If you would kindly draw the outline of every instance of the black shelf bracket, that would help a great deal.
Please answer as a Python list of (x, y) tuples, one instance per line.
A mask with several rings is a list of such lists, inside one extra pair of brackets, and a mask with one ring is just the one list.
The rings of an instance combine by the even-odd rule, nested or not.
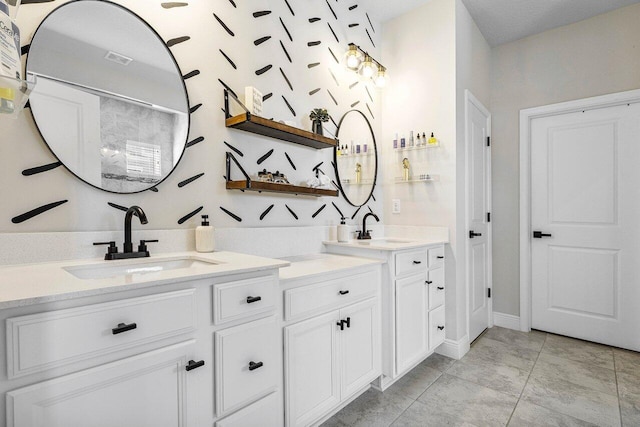
[(250, 112), (244, 104), (232, 93), (228, 90), (224, 88), (224, 100), (225, 114), (225, 118), (227, 119), (232, 117), (230, 110), (229, 97), (230, 97), (237, 102), (236, 103), (240, 105), (244, 110), (247, 114), (247, 119), (249, 119), (251, 113)]
[(244, 169), (240, 164), (234, 155), (230, 152), (226, 152), (226, 175), (225, 177), (227, 182), (231, 181), (231, 163), (232, 160), (242, 173), (245, 178), (247, 187), (250, 188), (251, 186), (251, 179)]

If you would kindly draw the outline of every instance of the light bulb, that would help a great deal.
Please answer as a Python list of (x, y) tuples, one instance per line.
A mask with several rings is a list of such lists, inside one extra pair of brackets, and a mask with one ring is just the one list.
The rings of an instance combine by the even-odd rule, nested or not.
[(367, 55), (362, 65), (361, 71), (362, 75), (366, 78), (371, 78), (374, 74), (376, 70), (370, 56)]
[(374, 81), (376, 86), (379, 87), (384, 87), (386, 83), (387, 78), (386, 77), (386, 72), (383, 68), (379, 70), (377, 75)]
[(356, 45), (354, 44), (349, 44), (349, 49), (347, 53), (347, 62), (346, 60), (347, 67), (352, 69), (357, 70), (360, 64), (360, 59), (358, 53), (358, 49)]

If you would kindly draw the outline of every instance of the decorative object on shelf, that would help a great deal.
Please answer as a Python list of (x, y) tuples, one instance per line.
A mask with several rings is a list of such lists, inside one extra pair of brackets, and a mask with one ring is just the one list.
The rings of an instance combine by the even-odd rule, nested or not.
[[(336, 175), (336, 182), (340, 184), (340, 189), (347, 202), (353, 206), (358, 207), (365, 205), (372, 196), (375, 187), (378, 167), (377, 151), (375, 137), (370, 123), (364, 113), (358, 110), (350, 110), (342, 117), (338, 126), (337, 135), (341, 140), (351, 141), (351, 155), (348, 148), (341, 150), (339, 155), (338, 150), (334, 150), (334, 164)], [(366, 140), (367, 153), (357, 153), (358, 147), (363, 147)]]
[(437, 145), (438, 143), (438, 139), (435, 137), (433, 132), (432, 132), (430, 137), (428, 140), (428, 145), (433, 146)]
[(254, 87), (249, 86), (245, 88), (245, 105), (250, 113), (258, 116), (262, 116), (263, 110), (263, 94)]
[[(317, 149), (330, 148), (336, 147), (338, 143), (336, 139), (331, 138), (271, 120), (252, 115), (233, 93), (226, 89), (224, 91), (226, 127), (233, 128), (256, 134), (265, 136)], [(243, 113), (232, 117), (230, 113), (229, 96), (246, 111)]]
[[(26, 77), (37, 76), (37, 83), (29, 98), (30, 108), (38, 130), (51, 151), (70, 172), (91, 186), (113, 193), (136, 193), (155, 188), (172, 173), (182, 157), (188, 140), (190, 121), (189, 101), (184, 79), (200, 73), (196, 71), (183, 75), (166, 43), (148, 23), (127, 8), (108, 1), (84, 0), (65, 3), (48, 14), (33, 35), (26, 60)], [(81, 115), (61, 115), (57, 110), (70, 104), (76, 105), (78, 98), (95, 107), (83, 109)], [(155, 58), (145, 74), (139, 71), (144, 58)], [(110, 126), (100, 126), (105, 117), (118, 117)], [(64, 39), (81, 42), (81, 49), (75, 45), (65, 44)], [(113, 23), (118, 22), (119, 33), (117, 38), (113, 36)], [(107, 53), (92, 56), (87, 53), (101, 51), (108, 45)], [(81, 22), (83, 25), (66, 25), (70, 22)], [(78, 72), (78, 63), (83, 63), (82, 72)], [(110, 75), (108, 79), (100, 78), (106, 74)], [(84, 133), (78, 134), (78, 129), (84, 129)]]
[(386, 67), (376, 60), (366, 51), (359, 46), (353, 43), (349, 43), (347, 52), (346, 53), (346, 66), (350, 69), (359, 73), (364, 77), (368, 79), (372, 79), (375, 84), (378, 88), (384, 87), (388, 79)]
[(409, 181), (410, 171), (410, 163), (408, 159), (408, 158), (405, 157), (402, 162), (403, 170), (403, 180), (405, 181)]
[(326, 109), (319, 108), (312, 110), (309, 117), (313, 124), (313, 132), (319, 135), (323, 135), (323, 129), (322, 122), (329, 122), (329, 115)]

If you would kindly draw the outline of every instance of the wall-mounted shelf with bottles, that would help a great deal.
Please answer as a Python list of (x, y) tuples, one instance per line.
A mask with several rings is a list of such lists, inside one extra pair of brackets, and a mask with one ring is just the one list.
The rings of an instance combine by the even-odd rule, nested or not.
[(411, 146), (403, 148), (394, 148), (393, 151), (396, 152), (406, 152), (422, 150), (439, 147), (440, 146), (439, 139), (436, 143), (424, 145), (415, 146)]
[(342, 185), (351, 185), (355, 186), (360, 185), (365, 185), (369, 186), (375, 183), (373, 179), (364, 179), (359, 182), (357, 180), (353, 179), (354, 180), (348, 179), (344, 179), (340, 181)]
[(393, 184), (406, 184), (410, 183), (429, 182), (433, 182), (440, 181), (440, 175), (422, 174), (424, 175), (420, 175), (412, 177), (408, 180), (405, 180), (401, 177), (396, 177)]

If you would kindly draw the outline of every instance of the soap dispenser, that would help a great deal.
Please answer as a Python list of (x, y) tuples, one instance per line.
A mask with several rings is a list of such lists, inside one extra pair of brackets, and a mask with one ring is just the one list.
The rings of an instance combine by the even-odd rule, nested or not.
[(345, 243), (349, 242), (350, 233), (349, 232), (349, 226), (347, 226), (345, 221), (345, 217), (341, 217), (341, 220), (340, 225), (337, 226), (337, 238), (338, 242), (343, 243)]
[(208, 215), (202, 215), (202, 224), (196, 228), (196, 252), (214, 252), (214, 229), (209, 223), (208, 219)]

